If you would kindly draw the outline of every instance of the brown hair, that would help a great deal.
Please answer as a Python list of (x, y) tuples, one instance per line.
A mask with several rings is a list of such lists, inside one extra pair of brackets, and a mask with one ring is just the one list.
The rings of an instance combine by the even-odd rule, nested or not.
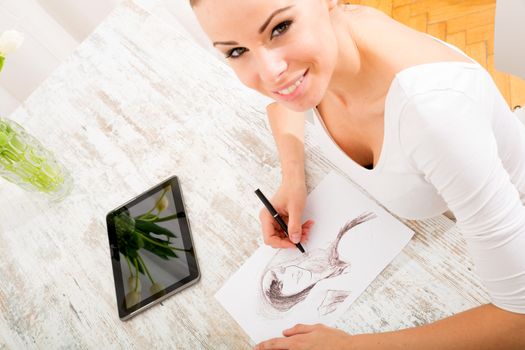
[(189, 0), (191, 7), (193, 7), (197, 5), (198, 0)]

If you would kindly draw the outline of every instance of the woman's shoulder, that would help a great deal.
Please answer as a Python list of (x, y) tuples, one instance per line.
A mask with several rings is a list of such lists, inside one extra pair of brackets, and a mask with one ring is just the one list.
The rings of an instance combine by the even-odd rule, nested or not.
[(385, 20), (391, 18), (383, 12), (375, 8), (368, 6), (363, 5), (347, 4), (340, 4), (339, 6), (342, 10), (345, 15), (354, 19), (358, 19), (371, 20), (371, 19), (378, 20)]
[(443, 61), (461, 61), (466, 62), (470, 59), (458, 50), (425, 33), (420, 32), (397, 21), (381, 11), (367, 6), (351, 5), (342, 8), (343, 18), (347, 32), (356, 44), (362, 54), (362, 57), (372, 58), (376, 64), (382, 64), (395, 72), (401, 71), (406, 68), (427, 63)]
[(427, 94), (435, 92), (440, 92), (440, 94), (446, 91), (455, 92), (461, 92), (472, 97), (479, 95), (483, 96), (487, 88), (491, 86), (491, 80), (486, 71), (480, 66), (474, 63), (454, 61), (440, 61), (415, 65), (404, 69), (397, 73), (393, 84), (402, 90), (404, 95), (408, 99), (413, 96), (421, 94)]
[(374, 33), (379, 33), (391, 26), (399, 25), (399, 23), (394, 20), (383, 12), (372, 7), (361, 5), (341, 4), (340, 6), (343, 19), (348, 28), (351, 30), (354, 35), (365, 35), (367, 32), (369, 36)]

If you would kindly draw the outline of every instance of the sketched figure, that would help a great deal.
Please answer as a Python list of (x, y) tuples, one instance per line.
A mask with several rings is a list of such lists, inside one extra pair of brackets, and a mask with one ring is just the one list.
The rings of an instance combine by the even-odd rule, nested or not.
[(344, 290), (328, 290), (324, 299), (320, 306), (318, 308), (318, 313), (323, 316), (328, 314), (336, 310), (337, 306), (345, 300), (350, 295), (350, 291)]
[[(354, 227), (367, 221), (377, 217), (374, 213), (366, 212), (345, 224), (340, 230), (335, 240), (326, 248), (321, 248), (310, 251), (298, 257), (267, 268), (262, 274), (260, 288), (263, 302), (276, 311), (285, 312), (304, 300), (319, 282), (346, 273), (351, 264), (339, 259), (338, 245), (342, 237)], [(334, 311), (338, 303), (342, 302), (351, 293), (347, 291), (336, 291), (330, 290), (318, 309), (321, 316)]]

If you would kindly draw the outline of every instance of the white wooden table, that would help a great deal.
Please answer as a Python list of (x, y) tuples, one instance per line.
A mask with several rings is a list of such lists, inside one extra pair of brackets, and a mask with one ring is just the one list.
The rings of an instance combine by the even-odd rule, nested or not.
[[(231, 274), (262, 244), (258, 216), (261, 205), (253, 191), (258, 187), (270, 195), (278, 188), (280, 177), (278, 158), (262, 105), (255, 103), (255, 96), (238, 82), (229, 68), (190, 40), (188, 35), (176, 23), (166, 24), (131, 2), (126, 1), (115, 10), (75, 52), (11, 117), (51, 148), (71, 171), (75, 181), (73, 193), (58, 205), (52, 205), (0, 179), (0, 348), (64, 348), (247, 349), (252, 345), (248, 337), (212, 297)], [(118, 319), (105, 220), (105, 213), (172, 174), (179, 175), (182, 184), (202, 275), (199, 283), (125, 323)], [(426, 323), (486, 302), (487, 295), (474, 274), (462, 240), (453, 223), (444, 216), (424, 221), (404, 221), (417, 232), (407, 247), (380, 275), (341, 318), (337, 326), (351, 333), (387, 331)], [(306, 136), (308, 186), (310, 190), (334, 167), (323, 158), (309, 129)]]

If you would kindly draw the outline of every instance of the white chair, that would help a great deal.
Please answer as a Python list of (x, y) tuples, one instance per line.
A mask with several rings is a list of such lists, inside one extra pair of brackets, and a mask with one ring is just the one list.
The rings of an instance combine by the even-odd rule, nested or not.
[(498, 0), (496, 4), (495, 35), (494, 51), (495, 66), (497, 69), (520, 77), (525, 79), (525, 0)]
[[(495, 37), (494, 57), (495, 59), (495, 68), (508, 73), (525, 79), (525, 16), (525, 0), (498, 0), (496, 4)], [(525, 101), (521, 101), (521, 109), (518, 105), (514, 110), (516, 115), (525, 125)]]
[(0, 74), (0, 115), (7, 116), (18, 106), (20, 102), (24, 101), (41, 82), (48, 77), (51, 73), (76, 47), (105, 17), (120, 0), (0, 0), (0, 32), (10, 29), (15, 29), (25, 34), (25, 40), (23, 45), (6, 59), (4, 69)]
[(39, 5), (58, 23), (72, 36), (79, 42), (83, 41), (93, 30), (115, 7), (121, 0), (36, 0)]
[(202, 29), (189, 3), (189, 0), (134, 0), (139, 4), (158, 17), (163, 19), (168, 24), (172, 24), (176, 22), (188, 32), (197, 43), (223, 62), (224, 62), (224, 58), (213, 47), (208, 38)]

